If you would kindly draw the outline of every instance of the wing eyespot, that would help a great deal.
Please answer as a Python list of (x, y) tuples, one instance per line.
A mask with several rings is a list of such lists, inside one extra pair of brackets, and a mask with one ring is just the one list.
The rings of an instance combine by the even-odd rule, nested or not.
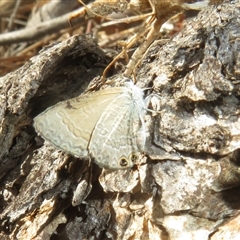
[(127, 168), (133, 165), (131, 164), (134, 163), (132, 164), (136, 163), (137, 159), (138, 159), (138, 155), (134, 153), (131, 153), (128, 158), (127, 158), (123, 156), (119, 159), (119, 166), (122, 168)]
[(132, 163), (136, 163), (137, 159), (138, 159), (138, 155), (136, 153), (132, 153), (131, 155), (130, 153), (129, 159)]
[(129, 160), (125, 157), (121, 157), (119, 160), (119, 165), (121, 168), (125, 168), (129, 167)]

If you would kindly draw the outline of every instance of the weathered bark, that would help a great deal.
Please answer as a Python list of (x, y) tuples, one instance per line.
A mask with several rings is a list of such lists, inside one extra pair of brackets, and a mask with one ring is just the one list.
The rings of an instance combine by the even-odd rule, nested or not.
[[(40, 145), (38, 137), (32, 126), (32, 118), (49, 106), (66, 99), (79, 95), (90, 81), (101, 74), (104, 55), (89, 37), (75, 36), (66, 41), (48, 47), (18, 70), (1, 78), (1, 124), (0, 147), (1, 207), (0, 224), (2, 232), (1, 239), (49, 239), (54, 237), (58, 239), (157, 239), (226, 239), (227, 234), (232, 234), (232, 238), (238, 238), (239, 213), (240, 205), (238, 199), (240, 180), (239, 162), (240, 132), (239, 114), (240, 46), (240, 23), (239, 19), (240, 7), (239, 0), (232, 4), (224, 4), (219, 8), (213, 7), (201, 12), (176, 36), (163, 46), (160, 41), (153, 44), (136, 74), (137, 84), (143, 88), (153, 86), (148, 91), (150, 108), (157, 111), (149, 112), (146, 117), (148, 136), (146, 147), (146, 155), (137, 168), (118, 171), (101, 170), (87, 159), (80, 160), (57, 150), (49, 144)], [(122, 75), (115, 75), (112, 80), (120, 79)], [(96, 81), (91, 86), (96, 88)]]

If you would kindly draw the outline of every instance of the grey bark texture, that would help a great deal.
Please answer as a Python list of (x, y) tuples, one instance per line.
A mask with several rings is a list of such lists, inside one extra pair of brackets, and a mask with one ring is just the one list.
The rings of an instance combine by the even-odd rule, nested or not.
[[(33, 128), (32, 121), (35, 116), (57, 102), (78, 96), (88, 87), (88, 91), (98, 90), (99, 77), (106, 63), (105, 54), (89, 36), (74, 36), (65, 41), (48, 46), (19, 69), (1, 78), (0, 97), (1, 106), (0, 111), (0, 184), (1, 188), (0, 199), (1, 208), (0, 217), (1, 239), (202, 239), (240, 239), (239, 222), (240, 166), (240, 101), (240, 2), (236, 1), (201, 11), (196, 18), (192, 19), (182, 31), (163, 45), (160, 41), (156, 41), (150, 48), (136, 72), (137, 85), (143, 88), (147, 88), (148, 108), (154, 110), (148, 112), (145, 118), (147, 129), (146, 153), (141, 162), (133, 169), (113, 171), (101, 169), (88, 159), (78, 159), (54, 148), (51, 144), (42, 141)], [(121, 79), (121, 73), (111, 77), (112, 83)]]

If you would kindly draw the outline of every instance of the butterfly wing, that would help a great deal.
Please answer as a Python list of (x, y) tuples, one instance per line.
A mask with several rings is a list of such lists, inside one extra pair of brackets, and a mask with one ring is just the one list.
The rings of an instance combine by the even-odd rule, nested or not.
[(143, 113), (142, 105), (139, 105), (138, 100), (143, 102), (142, 96), (138, 99), (133, 98), (132, 93), (128, 88), (123, 88), (124, 90), (122, 94), (114, 98), (112, 102), (108, 106), (102, 114), (97, 123), (93, 131), (91, 140), (89, 146), (89, 151), (95, 159), (96, 162), (101, 166), (106, 168), (117, 169), (127, 168), (133, 166), (133, 162), (134, 158), (138, 155), (141, 150), (138, 144), (138, 130), (140, 129), (142, 113)]
[(40, 135), (57, 147), (73, 155), (80, 157), (88, 155), (88, 145), (93, 130), (100, 117), (108, 106), (118, 95), (122, 93), (122, 88), (119, 87), (101, 90), (93, 93), (81, 95), (81, 96), (59, 103), (49, 108), (34, 119), (34, 124), (35, 128)]

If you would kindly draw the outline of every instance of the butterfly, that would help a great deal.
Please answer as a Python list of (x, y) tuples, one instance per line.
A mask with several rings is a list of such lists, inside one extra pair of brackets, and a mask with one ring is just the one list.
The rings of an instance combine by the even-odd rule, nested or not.
[(131, 82), (126, 82), (124, 86), (108, 88), (91, 93), (81, 95), (75, 98), (61, 102), (49, 108), (39, 115), (34, 120), (34, 126), (37, 132), (46, 140), (58, 148), (77, 157), (82, 157), (90, 155), (100, 167), (111, 169), (123, 169), (132, 167), (141, 153), (144, 152), (145, 138), (146, 140), (144, 117), (146, 107), (143, 95), (143, 90), (138, 87)]

